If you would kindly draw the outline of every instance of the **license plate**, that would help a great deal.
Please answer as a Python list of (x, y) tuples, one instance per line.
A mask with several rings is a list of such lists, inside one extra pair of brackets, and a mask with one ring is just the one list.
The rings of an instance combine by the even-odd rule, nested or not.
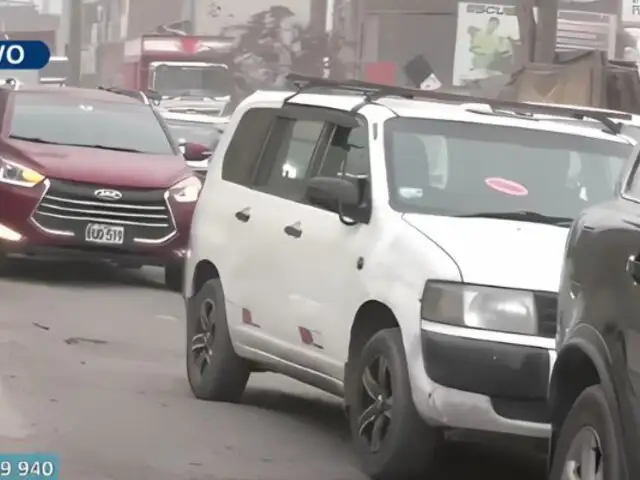
[(85, 237), (86, 241), (95, 243), (116, 245), (123, 244), (124, 240), (124, 227), (101, 224), (88, 224), (85, 231)]

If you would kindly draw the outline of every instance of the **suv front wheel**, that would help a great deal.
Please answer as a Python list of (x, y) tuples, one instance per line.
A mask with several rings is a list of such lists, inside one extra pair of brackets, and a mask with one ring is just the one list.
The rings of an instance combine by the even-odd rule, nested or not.
[(237, 355), (232, 344), (227, 323), (224, 295), (220, 279), (211, 279), (206, 282), (197, 293), (188, 302), (186, 327), (187, 333), (186, 343), (187, 373), (190, 386), (195, 396), (199, 399), (226, 402), (237, 402), (243, 394), (251, 372), (248, 363)]
[(350, 427), (355, 448), (365, 473), (375, 480), (391, 480), (415, 478), (422, 478), (434, 468), (436, 449), (441, 445), (441, 432), (428, 426), (419, 415), (413, 402), (401, 334), (398, 328), (381, 330), (371, 338), (364, 347), (359, 358), (354, 360), (354, 370), (348, 377), (355, 384), (347, 386)]
[(561, 428), (555, 448), (550, 480), (617, 480), (621, 478), (621, 452), (615, 429), (613, 415), (601, 386), (595, 385), (588, 388), (578, 397)]

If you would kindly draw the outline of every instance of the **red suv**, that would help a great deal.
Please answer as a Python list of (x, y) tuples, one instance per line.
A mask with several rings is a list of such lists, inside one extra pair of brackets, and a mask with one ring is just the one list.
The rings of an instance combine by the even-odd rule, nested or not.
[(0, 89), (0, 257), (13, 254), (109, 261), (127, 267), (154, 265), (165, 267), (165, 281), (169, 288), (178, 290), (182, 287), (183, 266), (192, 216), (202, 185), (189, 168), (160, 116), (146, 99), (95, 89), (13, 86)]

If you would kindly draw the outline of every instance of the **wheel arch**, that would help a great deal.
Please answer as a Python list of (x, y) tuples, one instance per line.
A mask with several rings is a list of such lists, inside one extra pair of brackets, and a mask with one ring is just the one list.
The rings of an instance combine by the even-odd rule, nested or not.
[(395, 328), (399, 327), (399, 323), (391, 308), (384, 302), (377, 300), (368, 300), (359, 307), (353, 319), (350, 330), (348, 355), (348, 359), (345, 365), (344, 379), (345, 391), (345, 405), (348, 410), (348, 404), (347, 399), (350, 397), (347, 391), (349, 386), (354, 383), (350, 381), (351, 371), (354, 360), (365, 345), (375, 334), (384, 329)]
[(193, 272), (191, 294), (194, 295), (198, 292), (207, 281), (213, 279), (220, 279), (220, 274), (216, 265), (212, 262), (208, 260), (200, 260), (196, 265)]
[(615, 398), (614, 389), (609, 372), (602, 355), (594, 345), (583, 338), (577, 338), (570, 341), (562, 347), (555, 362), (549, 386), (549, 398), (550, 420), (552, 431), (550, 440), (548, 462), (551, 467), (557, 436), (564, 420), (578, 397), (587, 388), (596, 384), (600, 384), (608, 398)]

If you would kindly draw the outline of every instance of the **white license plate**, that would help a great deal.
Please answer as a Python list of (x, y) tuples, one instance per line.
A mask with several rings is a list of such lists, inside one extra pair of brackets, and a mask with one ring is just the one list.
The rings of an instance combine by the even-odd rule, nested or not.
[(85, 232), (85, 237), (86, 241), (95, 243), (116, 245), (123, 244), (124, 240), (124, 227), (101, 224), (94, 224), (92, 223), (87, 225)]

